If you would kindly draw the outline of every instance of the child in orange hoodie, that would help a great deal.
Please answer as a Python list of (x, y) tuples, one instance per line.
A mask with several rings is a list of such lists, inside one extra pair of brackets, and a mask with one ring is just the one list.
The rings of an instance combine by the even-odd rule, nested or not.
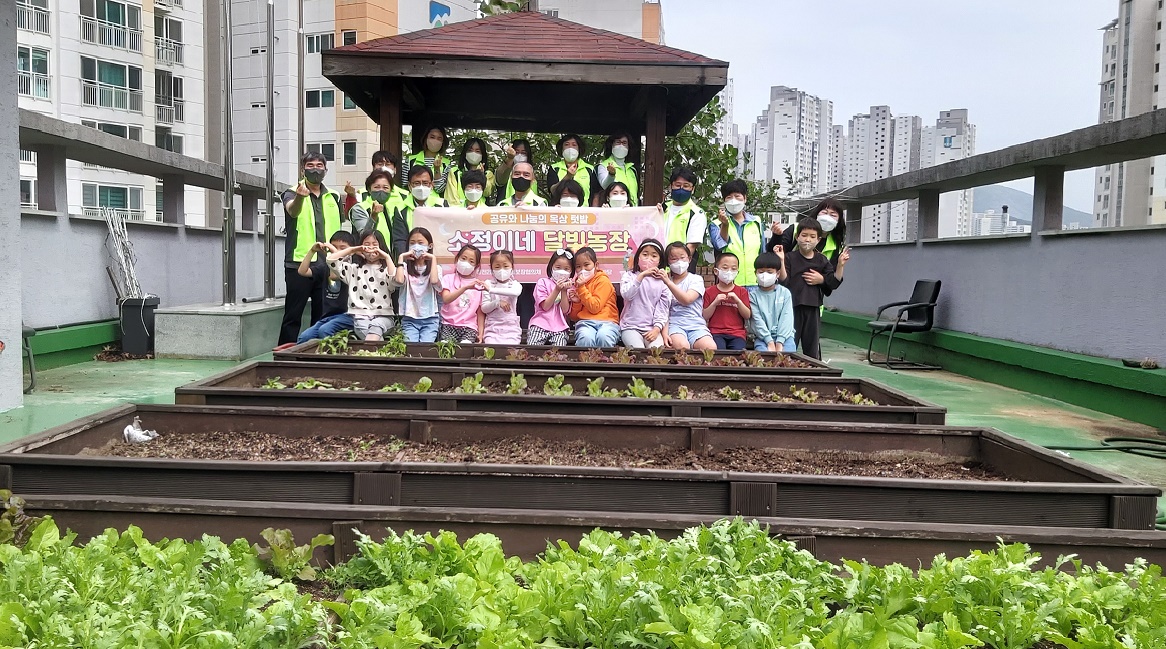
[(575, 287), (567, 294), (571, 304), (568, 317), (575, 322), (575, 345), (582, 347), (614, 347), (620, 338), (619, 317), (614, 286), (605, 272), (597, 267), (597, 256), (592, 248), (584, 247), (576, 251), (574, 259)]

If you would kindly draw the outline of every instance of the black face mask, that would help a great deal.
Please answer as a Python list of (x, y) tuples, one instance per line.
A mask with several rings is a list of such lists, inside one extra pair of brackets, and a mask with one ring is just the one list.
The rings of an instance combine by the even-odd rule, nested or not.
[(529, 190), (531, 186), (531, 179), (521, 178), (512, 178), (511, 181), (513, 188), (518, 192), (525, 192)]
[(327, 173), (325, 169), (310, 168), (312, 169), (305, 169), (304, 174), (306, 180), (311, 183), (316, 184), (320, 184)]
[(389, 192), (385, 191), (376, 190), (371, 192), (371, 196), (375, 202), (384, 203), (388, 200), (388, 193)]

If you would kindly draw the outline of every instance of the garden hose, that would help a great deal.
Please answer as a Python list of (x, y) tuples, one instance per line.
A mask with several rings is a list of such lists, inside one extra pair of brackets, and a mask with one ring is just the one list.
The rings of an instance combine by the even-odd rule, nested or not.
[[(1092, 446), (1046, 446), (1049, 450), (1066, 451), (1119, 451), (1150, 458), (1166, 460), (1166, 440), (1161, 440), (1149, 438), (1121, 437), (1111, 437), (1102, 440), (1100, 444)], [(1155, 522), (1155, 527), (1159, 530), (1166, 530), (1166, 513), (1160, 512)]]

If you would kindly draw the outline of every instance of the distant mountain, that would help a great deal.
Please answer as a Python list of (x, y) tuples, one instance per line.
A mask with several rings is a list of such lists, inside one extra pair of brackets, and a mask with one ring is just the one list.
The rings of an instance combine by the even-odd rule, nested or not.
[[(1011, 217), (1022, 223), (1031, 224), (1032, 216), (1032, 204), (1033, 196), (1029, 193), (1000, 185), (976, 187), (973, 193), (973, 211), (982, 213), (991, 209), (1000, 212), (1003, 205), (1007, 205)], [(1063, 212), (1063, 221), (1065, 225), (1072, 223), (1078, 223), (1080, 227), (1092, 227), (1094, 222), (1093, 215), (1064, 205)]]

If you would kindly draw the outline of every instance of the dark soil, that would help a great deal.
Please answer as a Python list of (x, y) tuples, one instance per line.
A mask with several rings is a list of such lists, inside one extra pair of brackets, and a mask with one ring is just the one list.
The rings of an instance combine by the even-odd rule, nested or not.
[(323, 580), (318, 580), (314, 581), (295, 581), (298, 591), (303, 594), (307, 594), (311, 595), (313, 599), (320, 601), (334, 601), (339, 599), (343, 592), (334, 588), (327, 582)]
[(362, 437), (327, 436), (289, 437), (257, 432), (211, 433), (164, 435), (146, 444), (128, 444), (118, 439), (99, 449), (88, 449), (82, 454), (145, 458), (204, 459), (259, 461), (359, 461), (515, 464), (726, 471), (931, 479), (986, 480), (1000, 481), (1006, 478), (979, 463), (956, 460), (931, 454), (887, 452), (875, 454), (838, 451), (816, 452), (782, 449), (734, 448), (702, 455), (683, 449), (617, 449), (589, 446), (581, 441), (564, 442), (522, 437), (477, 443), (442, 443), (420, 444), (389, 437), (368, 436)]
[(127, 353), (113, 347), (107, 346), (100, 352), (94, 356), (94, 361), (109, 362), (116, 362), (134, 360), (142, 360), (153, 359), (153, 354), (138, 355)]
[[(860, 393), (854, 394), (841, 390), (833, 394), (816, 392), (791, 386), (789, 392), (766, 391), (759, 388), (737, 390), (730, 387), (720, 390), (707, 389), (691, 390), (682, 395), (677, 391), (666, 393), (671, 399), (709, 401), (741, 401), (752, 402), (878, 405), (875, 401), (867, 399)], [(276, 389), (272, 384), (282, 385), (286, 389), (378, 391), (387, 384), (377, 383), (365, 385), (358, 382), (339, 379), (316, 379), (309, 377), (275, 377), (256, 387)], [(482, 384), (486, 392), (492, 394), (505, 394), (509, 385), (503, 381)], [(524, 395), (545, 395), (540, 383), (543, 379), (539, 377), (523, 391)], [(399, 384), (401, 390), (385, 391), (389, 393), (413, 391), (413, 381)], [(430, 388), (429, 393), (454, 393), (456, 388)], [(570, 396), (579, 397), (589, 397), (586, 389), (576, 388)], [(619, 383), (604, 384), (604, 389), (622, 389)]]

